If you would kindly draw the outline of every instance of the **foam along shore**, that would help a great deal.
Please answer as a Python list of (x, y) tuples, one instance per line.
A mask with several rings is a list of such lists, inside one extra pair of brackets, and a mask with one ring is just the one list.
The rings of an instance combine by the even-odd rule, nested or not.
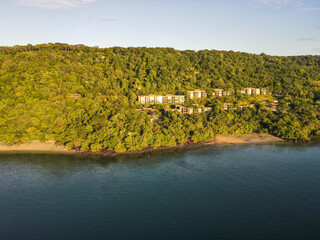
[(65, 152), (63, 153), (70, 152), (74, 152), (74, 151), (66, 149), (61, 145), (56, 145), (54, 141), (41, 142), (36, 140), (34, 141), (18, 144), (12, 145), (8, 145), (1, 143), (0, 144), (0, 152), (23, 151), (27, 151), (46, 152)]
[(259, 133), (255, 133), (257, 134), (251, 134), (231, 135), (219, 135), (215, 137), (215, 144), (245, 144), (262, 143), (281, 142), (282, 142), (286, 141), (282, 139), (269, 134)]

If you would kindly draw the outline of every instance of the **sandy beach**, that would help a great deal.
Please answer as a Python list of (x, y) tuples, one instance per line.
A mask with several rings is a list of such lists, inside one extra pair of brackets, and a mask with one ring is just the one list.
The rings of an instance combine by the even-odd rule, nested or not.
[(282, 139), (269, 134), (259, 133), (255, 134), (251, 134), (231, 135), (220, 135), (215, 137), (215, 143), (218, 144), (243, 144), (248, 143), (246, 144), (261, 143), (279, 142), (283, 142), (286, 141)]
[(47, 152), (75, 152), (70, 150), (69, 150), (60, 145), (55, 145), (55, 141), (39, 142), (41, 141), (30, 141), (32, 142), (23, 143), (10, 146), (0, 143), (0, 152), (21, 151), (28, 151)]
[[(268, 134), (264, 134), (252, 134), (230, 135), (222, 135), (216, 136), (214, 140), (208, 143), (191, 143), (179, 146), (173, 147), (167, 147), (163, 146), (156, 149), (149, 148), (135, 151), (130, 151), (122, 153), (117, 153), (113, 151), (96, 152), (92, 154), (100, 154), (113, 156), (121, 154), (130, 154), (147, 152), (163, 150), (173, 148), (180, 147), (190, 148), (203, 145), (228, 144), (248, 144), (261, 143), (280, 142), (284, 142), (284, 140), (274, 136)], [(60, 145), (55, 145), (54, 141), (41, 142), (39, 141), (33, 141), (31, 142), (23, 143), (16, 145), (10, 146), (0, 143), (0, 152), (21, 151), (47, 152), (55, 152), (74, 153), (77, 151), (67, 149)]]

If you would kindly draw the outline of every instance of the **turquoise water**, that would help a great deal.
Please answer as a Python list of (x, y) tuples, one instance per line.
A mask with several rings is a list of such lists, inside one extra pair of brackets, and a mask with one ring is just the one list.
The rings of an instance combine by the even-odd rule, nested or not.
[(111, 159), (94, 156), (51, 154), (0, 154), (0, 240), (39, 239), (189, 239), (320, 239), (320, 147), (313, 145), (296, 145), (282, 144), (277, 145), (210, 146), (186, 151), (176, 150), (158, 153), (137, 155), (133, 157), (123, 156)]

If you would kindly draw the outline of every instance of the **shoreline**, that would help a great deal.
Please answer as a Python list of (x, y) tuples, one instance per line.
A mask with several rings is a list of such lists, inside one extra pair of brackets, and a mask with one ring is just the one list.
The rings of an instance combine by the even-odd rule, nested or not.
[(63, 147), (65, 146), (61, 145), (56, 145), (55, 141), (51, 140), (52, 141), (41, 142), (37, 140), (34, 140), (34, 141), (22, 143), (20, 144), (11, 145), (7, 145), (3, 143), (0, 143), (0, 153), (3, 152), (41, 152), (70, 153), (75, 153), (76, 151), (69, 149)]
[(145, 153), (149, 153), (159, 151), (177, 149), (191, 149), (203, 146), (214, 145), (225, 145), (258, 144), (262, 144), (286, 142), (286, 141), (282, 139), (269, 134), (262, 133), (252, 134), (230, 135), (217, 135), (212, 141), (208, 142), (200, 142), (194, 143), (190, 141), (184, 144), (175, 146), (165, 146), (154, 148), (149, 147), (144, 149), (128, 151), (120, 153), (115, 152), (111, 150), (107, 150), (99, 152), (83, 152), (86, 154), (99, 154), (104, 156), (113, 157), (121, 155), (131, 155)]
[(263, 143), (282, 142), (286, 142), (285, 140), (270, 134), (260, 133), (251, 133), (251, 134), (231, 135), (217, 135), (215, 138), (216, 144), (254, 144)]
[(77, 151), (73, 149), (67, 149), (60, 145), (56, 145), (54, 141), (41, 142), (39, 141), (33, 141), (10, 146), (0, 143), (0, 153), (5, 152), (46, 152), (61, 153), (84, 154), (90, 154), (112, 157), (120, 155), (130, 155), (142, 153), (146, 153), (165, 150), (174, 149), (189, 149), (202, 146), (211, 145), (222, 145), (245, 144), (258, 144), (269, 143), (286, 142), (282, 139), (269, 134), (259, 133), (252, 134), (230, 135), (217, 135), (212, 141), (208, 142), (202, 142), (194, 143), (189, 141), (182, 145), (172, 146), (165, 146), (154, 148), (149, 147), (144, 149), (127, 151), (120, 153), (110, 150), (104, 150), (97, 152), (81, 151)]

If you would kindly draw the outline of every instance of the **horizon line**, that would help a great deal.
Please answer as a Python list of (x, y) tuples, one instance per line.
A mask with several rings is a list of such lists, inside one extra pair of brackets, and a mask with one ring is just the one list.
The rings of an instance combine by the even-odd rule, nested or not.
[(235, 50), (215, 49), (210, 49), (206, 48), (202, 49), (181, 49), (173, 47), (165, 46), (167, 47), (161, 46), (113, 46), (103, 47), (95, 45), (88, 45), (81, 43), (74, 44), (70, 43), (56, 42), (49, 42), (45, 43), (38, 43), (34, 44), (30, 43), (22, 45), (17, 44), (15, 45), (9, 45), (3, 46), (5, 45), (0, 45), (1, 49), (3, 47), (11, 48), (28, 46), (29, 45), (34, 46), (46, 44), (45, 45), (63, 44), (71, 46), (82, 46), (86, 47), (103, 49), (112, 48), (122, 48), (126, 49), (131, 48), (146, 48), (153, 49), (157, 48), (172, 49), (179, 51), (192, 51), (196, 52), (205, 51), (213, 51), (228, 52), (243, 53), (255, 55), (263, 55), (275, 57), (287, 57), (308, 56), (320, 56), (320, 54), (314, 54), (294, 55), (273, 55), (262, 52), (261, 53), (247, 52), (239, 50)]

